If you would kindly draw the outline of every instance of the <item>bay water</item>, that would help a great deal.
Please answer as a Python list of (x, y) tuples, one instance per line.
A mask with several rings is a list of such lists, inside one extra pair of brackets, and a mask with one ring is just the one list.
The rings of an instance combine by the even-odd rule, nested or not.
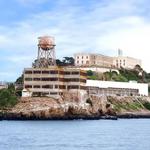
[(119, 119), (117, 120), (83, 120), (61, 121), (0, 121), (0, 150), (150, 150), (150, 119)]

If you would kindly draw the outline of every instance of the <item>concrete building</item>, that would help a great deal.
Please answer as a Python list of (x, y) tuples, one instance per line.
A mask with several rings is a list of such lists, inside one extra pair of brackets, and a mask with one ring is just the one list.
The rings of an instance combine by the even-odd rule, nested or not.
[(100, 54), (81, 53), (77, 53), (74, 55), (75, 61), (75, 66), (86, 67), (92, 67), (90, 66), (94, 67), (109, 68), (119, 68), (121, 67), (129, 69), (133, 69), (136, 65), (140, 65), (141, 67), (142, 63), (141, 65), (141, 60), (135, 58), (124, 56), (123, 57), (123, 52), (120, 50), (118, 50), (118, 56), (114, 57), (105, 56)]
[(124, 68), (133, 69), (136, 65), (140, 65), (141, 67), (142, 63), (141, 65), (141, 60), (135, 58), (124, 56), (116, 56), (118, 57), (113, 57), (113, 65), (117, 67), (118, 68), (123, 67)]
[[(61, 68), (56, 66), (52, 66), (48, 68), (26, 68), (24, 71), (24, 89), (28, 90), (28, 91), (23, 90), (25, 91), (24, 95), (30, 95), (31, 92), (32, 97), (33, 96), (48, 96), (55, 97), (61, 95), (63, 95), (63, 92), (68, 92), (72, 90), (84, 90), (85, 92), (86, 76), (86, 72), (78, 69), (66, 68)], [(30, 93), (28, 93), (29, 90)]]
[(113, 58), (108, 56), (106, 56), (99, 54), (82, 53), (77, 53), (74, 55), (75, 61), (75, 66), (84, 66), (82, 67), (91, 66), (95, 66), (108, 67), (108, 68), (113, 66)]
[(127, 96), (148, 96), (148, 84), (143, 83), (127, 82), (119, 82), (107, 81), (91, 80), (87, 80), (86, 86), (87, 88), (87, 92), (88, 90), (89, 94), (104, 95), (110, 95)]
[(117, 57), (113, 57), (113, 65), (117, 67), (117, 68), (121, 68), (121, 67), (129, 69), (133, 69), (136, 65), (140, 65), (141, 67), (142, 63), (141, 65), (141, 60), (139, 59), (134, 58), (126, 56), (123, 56), (123, 51), (119, 49), (118, 50), (118, 56)]
[(56, 66), (55, 47), (56, 46), (55, 42), (54, 37), (47, 36), (43, 36), (38, 38), (38, 55), (35, 64), (34, 62), (32, 68), (25, 68), (23, 73), (24, 79), (24, 83), (22, 93), (23, 98), (24, 97), (37, 96), (46, 96), (51, 97), (58, 98), (66, 92), (72, 92), (74, 91), (83, 96), (86, 91), (85, 87), (86, 81), (86, 71), (83, 71), (79, 69), (73, 68), (60, 67)]
[(8, 87), (8, 85), (4, 82), (0, 81), (0, 89), (7, 89)]

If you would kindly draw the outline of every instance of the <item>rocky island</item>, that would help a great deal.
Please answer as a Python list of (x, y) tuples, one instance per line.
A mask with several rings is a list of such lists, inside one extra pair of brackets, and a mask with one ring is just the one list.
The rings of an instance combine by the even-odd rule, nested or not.
[(84, 119), (107, 119), (128, 118), (150, 118), (150, 97), (121, 97), (117, 96), (113, 97), (111, 96), (107, 96), (95, 97), (95, 96), (88, 98), (85, 102), (81, 101), (78, 101), (75, 96), (67, 94), (64, 98), (58, 99), (42, 97), (22, 98), (19, 101), (13, 108), (6, 110), (1, 110), (0, 116), (2, 121), (3, 120), (53, 120)]

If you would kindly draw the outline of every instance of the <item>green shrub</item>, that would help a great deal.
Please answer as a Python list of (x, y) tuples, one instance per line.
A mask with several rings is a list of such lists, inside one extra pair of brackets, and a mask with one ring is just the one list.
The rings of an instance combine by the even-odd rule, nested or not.
[(149, 102), (145, 102), (144, 104), (143, 102), (143, 106), (147, 109), (150, 110), (150, 103)]
[(87, 76), (93, 76), (93, 74), (94, 74), (92, 70), (88, 70), (87, 72)]
[(7, 89), (4, 89), (0, 90), (0, 108), (8, 108), (14, 106), (17, 102), (18, 101), (16, 96), (15, 95), (12, 91), (12, 90)]

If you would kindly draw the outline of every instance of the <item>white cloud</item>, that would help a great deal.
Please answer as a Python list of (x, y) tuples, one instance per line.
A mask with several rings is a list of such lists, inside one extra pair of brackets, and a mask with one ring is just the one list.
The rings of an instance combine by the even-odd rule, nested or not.
[[(143, 62), (143, 68), (150, 72), (150, 69), (148, 65), (149, 57), (147, 54), (150, 48), (149, 40), (150, 38), (150, 23), (146, 21), (144, 16), (138, 15), (144, 8), (138, 9), (142, 4), (135, 0), (127, 1), (123, 1), (117, 0), (111, 1), (107, 0), (102, 2), (95, 3), (91, 3), (89, 10), (85, 10), (85, 6), (77, 5), (73, 5), (66, 0), (58, 0), (57, 6), (54, 10), (42, 12), (37, 14), (33, 14), (27, 19), (21, 22), (16, 23), (16, 24), (12, 31), (10, 27), (3, 27), (2, 26), (3, 30), (0, 29), (0, 49), (5, 50), (9, 52), (14, 54), (10, 60), (17, 65), (20, 63), (20, 70), (27, 66), (36, 58), (37, 52), (37, 37), (43, 35), (51, 35), (55, 37), (56, 41), (56, 53), (58, 57), (62, 57), (68, 55), (72, 55), (76, 52), (84, 51), (95, 52), (106, 54), (116, 54), (116, 50), (119, 48), (123, 49), (126, 55), (134, 57), (141, 58)], [(26, 2), (34, 2), (31, 0), (23, 0)], [(64, 5), (68, 7), (64, 10)], [(42, 1), (37, 1), (35, 2), (39, 3)], [(28, 63), (25, 63), (26, 59)], [(22, 63), (20, 62), (25, 61)]]

